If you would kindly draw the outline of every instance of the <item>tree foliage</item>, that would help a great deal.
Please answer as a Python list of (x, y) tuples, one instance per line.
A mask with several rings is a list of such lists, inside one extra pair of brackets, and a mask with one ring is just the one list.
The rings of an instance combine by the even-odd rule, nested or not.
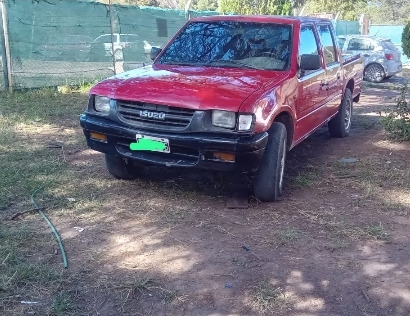
[(358, 20), (358, 16), (361, 14), (356, 9), (358, 3), (366, 3), (368, 0), (335, 0), (331, 1), (321, 0), (307, 0), (305, 14), (322, 13), (332, 13), (336, 14), (339, 13), (339, 19), (346, 20)]
[[(191, 10), (202, 11), (216, 11), (218, 7), (218, 0), (193, 0), (191, 6)], [(185, 9), (186, 3), (187, 5), (188, 0), (180, 0), (178, 6), (181, 9)]]
[(219, 5), (218, 11), (222, 13), (250, 14), (260, 14), (283, 15), (287, 15), (291, 14), (292, 10), (292, 5), (290, 0), (244, 0), (240, 1), (236, 0), (220, 0)]
[(406, 0), (373, 0), (366, 3), (359, 3), (355, 6), (358, 13), (364, 13), (366, 17), (370, 19), (372, 24), (391, 24), (402, 25), (408, 22), (406, 21), (410, 15), (410, 1)]
[(403, 31), (402, 36), (402, 46), (404, 54), (407, 55), (410, 59), (410, 20), (409, 20)]
[(381, 122), (385, 127), (387, 131), (391, 133), (394, 137), (400, 140), (405, 140), (410, 141), (410, 105), (407, 99), (408, 97), (408, 87), (406, 83), (401, 89), (401, 93), (400, 96), (397, 100), (397, 104), (395, 108), (387, 113), (389, 115), (382, 117)]

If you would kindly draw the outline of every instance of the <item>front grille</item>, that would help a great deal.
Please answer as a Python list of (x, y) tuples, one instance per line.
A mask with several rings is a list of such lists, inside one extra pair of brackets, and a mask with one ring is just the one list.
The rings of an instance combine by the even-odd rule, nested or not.
[(186, 128), (189, 124), (196, 110), (147, 103), (141, 102), (117, 100), (118, 117), (124, 122), (131, 125), (141, 127), (155, 127), (170, 128), (176, 130), (181, 130)]

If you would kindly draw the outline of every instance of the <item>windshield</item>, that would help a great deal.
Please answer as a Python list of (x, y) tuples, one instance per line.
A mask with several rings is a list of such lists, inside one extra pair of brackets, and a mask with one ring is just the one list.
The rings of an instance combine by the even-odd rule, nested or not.
[(193, 22), (188, 24), (185, 28), (173, 41), (166, 49), (156, 62), (162, 64), (192, 65), (196, 65), (216, 67), (229, 67), (259, 69), (274, 70), (286, 70), (289, 66), (291, 45), (292, 41), (291, 34), (291, 25), (226, 21), (213, 21), (211, 22)]

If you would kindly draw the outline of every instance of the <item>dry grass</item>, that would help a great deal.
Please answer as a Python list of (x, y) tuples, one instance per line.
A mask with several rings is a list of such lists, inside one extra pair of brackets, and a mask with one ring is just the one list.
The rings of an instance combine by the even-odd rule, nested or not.
[(268, 281), (265, 280), (260, 282), (253, 290), (250, 296), (248, 303), (251, 308), (257, 312), (261, 314), (270, 314), (277, 313), (286, 309), (290, 309), (293, 305), (293, 301), (289, 293), (286, 293), (282, 288), (275, 286)]

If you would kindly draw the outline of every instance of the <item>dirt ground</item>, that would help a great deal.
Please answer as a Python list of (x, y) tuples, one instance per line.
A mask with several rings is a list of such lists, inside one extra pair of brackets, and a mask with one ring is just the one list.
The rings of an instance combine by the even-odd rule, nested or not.
[[(81, 188), (72, 198), (65, 212), (57, 213), (49, 209), (48, 214), (61, 234), (69, 262), (59, 289), (64, 289), (74, 306), (65, 314), (80, 315), (259, 315), (410, 315), (410, 309), (410, 143), (390, 140), (379, 123), (379, 113), (394, 103), (398, 91), (366, 88), (355, 108), (351, 135), (343, 139), (331, 139), (324, 127), (288, 153), (284, 195), (281, 201), (274, 203), (260, 203), (252, 197), (248, 178), (202, 172), (169, 171), (159, 168), (148, 168), (139, 180), (130, 182), (115, 180), (106, 171), (102, 154), (91, 151), (83, 144), (69, 146), (66, 153), (68, 169), (79, 181), (71, 185)], [(249, 208), (227, 209), (226, 204), (236, 189), (249, 199)], [(56, 246), (38, 255), (38, 259), (48, 265), (61, 266), (61, 257)], [(37, 306), (20, 306), (21, 314), (38, 313)], [(18, 221), (33, 221), (34, 215), (27, 215)], [(48, 233), (46, 226), (38, 218), (38, 226)], [(81, 130), (73, 125), (72, 129), (81, 136)]]

